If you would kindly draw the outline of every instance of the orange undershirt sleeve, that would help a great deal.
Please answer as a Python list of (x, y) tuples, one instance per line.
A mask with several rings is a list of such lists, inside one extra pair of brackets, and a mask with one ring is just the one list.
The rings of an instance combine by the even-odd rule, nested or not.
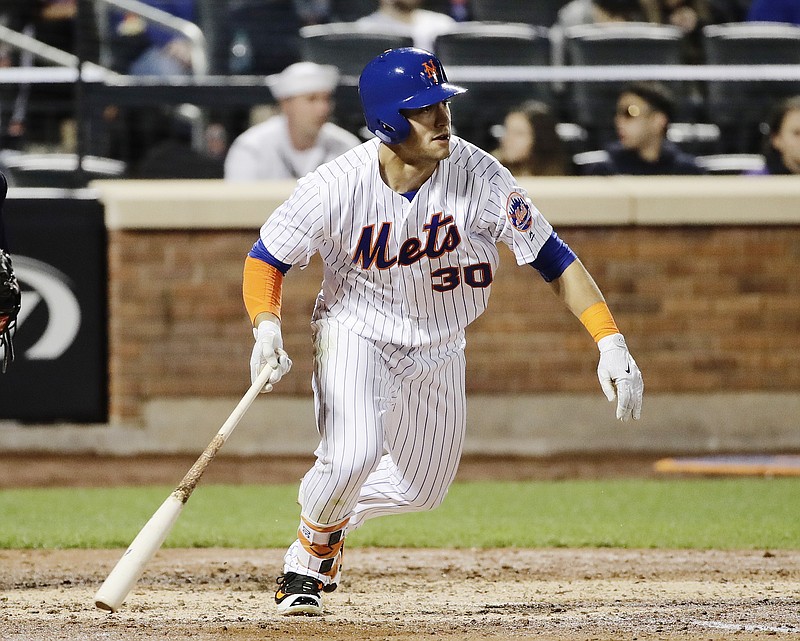
[(605, 337), (619, 332), (613, 317), (606, 303), (604, 302), (598, 302), (587, 308), (580, 316), (580, 321), (586, 328), (596, 342)]
[(283, 275), (277, 268), (261, 260), (247, 256), (244, 263), (243, 282), (243, 300), (251, 322), (255, 323), (256, 317), (263, 312), (270, 312), (280, 318), (281, 314), (281, 306)]

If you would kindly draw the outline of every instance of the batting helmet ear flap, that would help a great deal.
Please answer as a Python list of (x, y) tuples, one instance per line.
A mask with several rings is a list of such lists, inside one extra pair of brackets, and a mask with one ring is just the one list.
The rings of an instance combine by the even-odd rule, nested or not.
[(371, 131), (383, 142), (389, 144), (393, 144), (406, 138), (410, 132), (410, 125), (408, 121), (403, 115), (398, 113), (399, 117), (393, 118), (394, 126), (382, 119), (376, 119), (378, 127)]
[[(395, 131), (390, 126), (383, 122), (379, 121), (380, 128), (372, 132), (374, 134), (383, 142), (388, 144), (392, 143), (393, 138), (392, 134)], [(391, 133), (384, 133), (383, 129), (391, 132)]]

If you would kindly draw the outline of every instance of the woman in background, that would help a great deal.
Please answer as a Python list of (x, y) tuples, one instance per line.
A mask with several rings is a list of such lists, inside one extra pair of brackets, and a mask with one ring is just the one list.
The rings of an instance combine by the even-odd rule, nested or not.
[(785, 175), (800, 174), (800, 96), (794, 96), (783, 101), (777, 106), (771, 115), (768, 122), (769, 130), (764, 143), (765, 169), (753, 173), (771, 175)]
[(491, 153), (508, 168), (514, 176), (549, 176), (566, 175), (571, 173), (568, 157), (563, 144), (556, 131), (556, 121), (549, 107), (544, 103), (536, 101), (529, 101), (509, 111), (504, 120), (504, 131), (499, 143), (499, 147)]

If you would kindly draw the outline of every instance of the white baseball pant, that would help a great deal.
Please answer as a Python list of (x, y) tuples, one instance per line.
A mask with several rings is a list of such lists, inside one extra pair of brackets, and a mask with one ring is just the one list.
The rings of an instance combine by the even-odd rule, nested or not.
[(466, 424), (464, 332), (445, 343), (421, 347), (406, 347), (369, 341), (327, 319), (314, 321), (315, 367), (313, 383), (317, 406), (317, 421), (322, 441), (316, 451), (317, 461), (301, 482), (302, 515), (317, 524), (334, 524), (350, 517), (348, 532), (358, 527), (367, 519), (401, 512), (433, 509), (442, 502), (456, 473), (462, 450)]

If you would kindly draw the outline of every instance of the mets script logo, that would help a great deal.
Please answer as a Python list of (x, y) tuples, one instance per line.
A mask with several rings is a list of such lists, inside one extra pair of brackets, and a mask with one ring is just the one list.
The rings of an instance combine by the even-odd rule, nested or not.
[(423, 70), (427, 77), (429, 79), (435, 84), (439, 84), (438, 70), (432, 58), (431, 59), (423, 63)]
[[(456, 249), (461, 242), (461, 236), (452, 216), (437, 211), (423, 227), (426, 237), (424, 241), (420, 238), (414, 237), (406, 239), (401, 245), (396, 255), (391, 255), (389, 247), (392, 223), (384, 221), (375, 239), (375, 224), (363, 227), (357, 246), (353, 254), (352, 262), (368, 270), (374, 265), (379, 269), (385, 269), (395, 265), (406, 266), (412, 265), (425, 258), (432, 260)], [(440, 230), (442, 238), (440, 242)]]
[(533, 220), (533, 216), (530, 208), (524, 196), (517, 192), (513, 192), (508, 196), (507, 207), (507, 215), (514, 228), (520, 231), (526, 231), (531, 227)]
[(16, 255), (13, 260), (16, 274), (21, 286), (21, 307), (17, 322), (20, 330), (32, 312), (43, 306), (47, 313), (47, 324), (41, 336), (23, 355), (29, 360), (54, 360), (61, 356), (72, 344), (80, 328), (81, 322), (81, 312), (79, 304), (73, 292), (69, 278), (63, 273), (46, 263), (23, 256)]

